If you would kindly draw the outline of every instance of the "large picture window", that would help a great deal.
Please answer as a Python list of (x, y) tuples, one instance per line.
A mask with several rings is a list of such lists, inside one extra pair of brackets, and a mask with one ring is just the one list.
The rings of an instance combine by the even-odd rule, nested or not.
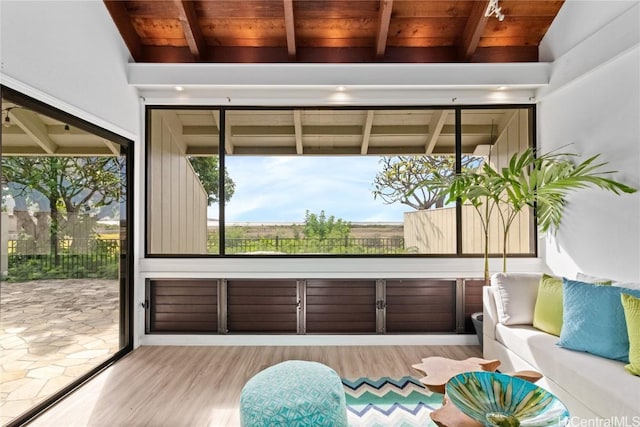
[[(458, 256), (482, 254), (482, 235), (469, 209), (440, 196), (434, 177), (453, 176), (457, 171), (481, 167), (485, 161), (498, 165), (511, 155), (530, 146), (532, 142), (532, 107), (330, 109), (310, 108), (149, 108), (148, 165), (147, 254), (152, 255), (317, 256)], [(519, 220), (519, 232), (508, 242), (510, 254), (529, 255), (535, 253), (531, 212), (525, 212)], [(491, 253), (501, 253), (500, 227), (491, 227)]]

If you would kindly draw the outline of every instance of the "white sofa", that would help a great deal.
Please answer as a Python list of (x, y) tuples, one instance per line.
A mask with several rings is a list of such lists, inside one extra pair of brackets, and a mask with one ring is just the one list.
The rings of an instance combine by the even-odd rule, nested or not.
[[(555, 394), (568, 408), (573, 419), (571, 425), (640, 425), (640, 377), (631, 375), (624, 370), (624, 363), (581, 352), (564, 349), (556, 345), (558, 337), (533, 328), (533, 315), (541, 273), (500, 273), (492, 277), (492, 285), (483, 287), (483, 353), (485, 359), (498, 359), (502, 362), (499, 371), (535, 370), (545, 375), (537, 384)], [(622, 424), (599, 424), (595, 421), (591, 424), (577, 424), (577, 418), (588, 420), (602, 419)], [(505, 312), (510, 315), (505, 320)]]

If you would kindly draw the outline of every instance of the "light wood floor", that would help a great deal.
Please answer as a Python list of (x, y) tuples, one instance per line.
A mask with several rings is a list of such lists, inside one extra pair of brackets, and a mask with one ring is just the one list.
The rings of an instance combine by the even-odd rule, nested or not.
[(285, 360), (308, 360), (323, 363), (333, 368), (342, 377), (350, 378), (412, 375), (420, 378), (420, 373), (411, 368), (412, 364), (419, 363), (422, 358), (436, 355), (458, 359), (481, 355), (480, 346), (409, 346), (311, 347), (160, 347), (147, 346), (139, 348), (105, 371), (33, 422), (32, 426), (164, 426), (181, 427), (214, 426), (218, 427), (239, 425), (238, 405), (241, 389), (248, 379), (265, 368)]

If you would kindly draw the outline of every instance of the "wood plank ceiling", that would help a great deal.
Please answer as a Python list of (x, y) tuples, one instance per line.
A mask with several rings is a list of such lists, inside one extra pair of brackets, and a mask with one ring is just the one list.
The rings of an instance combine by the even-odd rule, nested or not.
[(60, 121), (41, 113), (36, 112), (26, 107), (10, 102), (2, 102), (2, 137), (1, 156), (120, 156), (120, 147), (115, 143), (72, 125)]
[[(455, 152), (455, 115), (453, 110), (444, 109), (340, 110), (291, 109), (287, 110), (239, 110), (227, 112), (224, 145), (226, 155), (434, 155), (440, 154), (451, 155)], [(183, 153), (190, 156), (208, 156), (218, 154), (219, 134), (219, 111), (204, 109), (160, 109), (152, 111), (151, 121), (162, 121), (170, 130)], [(494, 144), (523, 111), (516, 109), (495, 108), (489, 109), (465, 110), (462, 117), (462, 150), (464, 154), (472, 154), (480, 146)], [(161, 138), (152, 132), (150, 138)]]
[(437, 0), (193, 0), (156, 1), (152, 0), (104, 0), (106, 5), (135, 62), (166, 63), (212, 62), (217, 63), (356, 63), (379, 62), (402, 63), (467, 62), (538, 62), (538, 45), (563, 4), (563, 0), (500, 0), (499, 6), (504, 17), (502, 21), (495, 16), (484, 16), (491, 1)]

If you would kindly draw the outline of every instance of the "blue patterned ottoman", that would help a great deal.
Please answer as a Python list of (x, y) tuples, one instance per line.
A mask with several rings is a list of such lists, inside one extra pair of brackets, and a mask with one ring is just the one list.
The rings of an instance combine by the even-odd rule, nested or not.
[(250, 379), (242, 389), (240, 401), (240, 411), (241, 425), (245, 427), (272, 427), (306, 426), (347, 427), (346, 403), (344, 391), (340, 378), (334, 370), (320, 363), (294, 360), (286, 361), (263, 370)]

